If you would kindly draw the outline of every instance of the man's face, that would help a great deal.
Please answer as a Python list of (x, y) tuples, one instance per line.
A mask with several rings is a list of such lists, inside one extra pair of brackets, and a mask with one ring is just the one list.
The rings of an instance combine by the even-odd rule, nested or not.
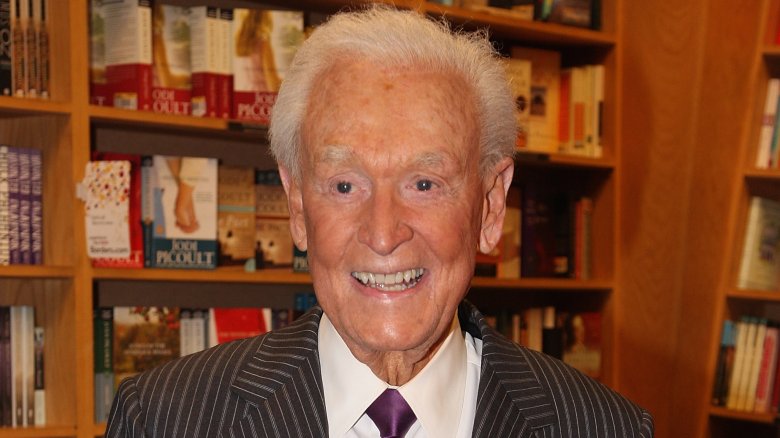
[(448, 329), (457, 307), (469, 287), (482, 222), (485, 191), (479, 174), (478, 121), (472, 93), (464, 81), (454, 75), (408, 70), (387, 70), (368, 62), (357, 61), (339, 65), (324, 74), (313, 92), (303, 127), (302, 174), (300, 183), (289, 186), (293, 234), (299, 247), (308, 249), (309, 266), (319, 302), (353, 353), (399, 351), (431, 347)]

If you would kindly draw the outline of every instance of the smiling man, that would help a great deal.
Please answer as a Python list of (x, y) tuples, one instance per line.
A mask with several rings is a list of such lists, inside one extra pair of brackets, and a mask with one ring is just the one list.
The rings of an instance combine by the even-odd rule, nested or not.
[(554, 359), (511, 343), (486, 325), (480, 313), (464, 300), (473, 274), (476, 251), (491, 252), (501, 236), (506, 194), (512, 180), (515, 131), (512, 100), (500, 62), (484, 35), (458, 34), (415, 13), (376, 7), (362, 12), (339, 14), (314, 32), (297, 54), (280, 91), (271, 122), (271, 144), (288, 197), (292, 236), (297, 247), (308, 252), (311, 275), (320, 306), (287, 328), (192, 355), (123, 382), (113, 406), (107, 437), (235, 437), (591, 437), (653, 436), (651, 415), (611, 390)]

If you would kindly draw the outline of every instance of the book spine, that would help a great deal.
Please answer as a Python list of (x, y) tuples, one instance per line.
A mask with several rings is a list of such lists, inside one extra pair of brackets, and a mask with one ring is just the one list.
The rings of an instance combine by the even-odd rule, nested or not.
[(11, 306), (11, 349), (12, 383), (11, 387), (12, 393), (12, 427), (21, 427), (24, 423), (24, 404), (23, 399), (25, 391), (24, 390), (23, 357), (22, 343), (23, 329), (21, 315), (21, 307), (17, 306)]
[(23, 366), (23, 426), (33, 426), (35, 423), (35, 408), (34, 404), (35, 394), (35, 378), (34, 374), (35, 366), (34, 333), (34, 308), (31, 306), (21, 306), (22, 318), (22, 346), (23, 358), (22, 362)]
[(113, 103), (107, 82), (106, 71), (106, 29), (105, 14), (103, 10), (103, 0), (90, 0), (90, 104), (101, 106), (112, 106)]
[(216, 117), (218, 113), (218, 97), (219, 77), (222, 73), (221, 62), (222, 52), (225, 52), (220, 45), (221, 39), (221, 22), (219, 18), (219, 9), (211, 6), (191, 7), (190, 18), (191, 36), (192, 90), (191, 104), (192, 115), (198, 117)]
[(192, 332), (193, 327), (192, 322), (192, 309), (182, 308), (179, 315), (180, 323), (180, 355), (183, 357), (193, 353), (192, 343), (193, 339)]
[(30, 167), (31, 209), (30, 213), (31, 227), (31, 238), (30, 242), (31, 248), (31, 263), (35, 265), (39, 265), (43, 264), (43, 228), (42, 183), (42, 152), (37, 149), (29, 149), (30, 155)]
[(747, 342), (747, 334), (750, 321), (743, 317), (736, 325), (736, 334), (735, 353), (734, 366), (729, 377), (728, 390), (728, 394), (725, 406), (729, 409), (735, 409), (737, 405), (738, 389), (741, 383), (742, 371), (745, 366), (745, 361)]
[(734, 323), (730, 320), (724, 320), (721, 342), (719, 350), (713, 389), (712, 404), (718, 406), (723, 406), (725, 403), (725, 395), (728, 389), (727, 387), (731, 361), (733, 364), (734, 340)]
[(158, 113), (184, 115), (191, 115), (191, 79), (190, 36), (193, 31), (185, 32), (180, 31), (182, 25), (189, 26), (189, 7), (166, 5), (156, 1), (153, 6), (153, 15), (152, 35), (153, 55), (152, 110)]
[(34, 420), (33, 424), (36, 426), (44, 426), (46, 422), (45, 387), (44, 362), (45, 333), (43, 327), (34, 327), (34, 353), (35, 357), (34, 380)]
[(755, 165), (756, 168), (769, 168), (773, 135), (775, 126), (778, 101), (778, 96), (780, 92), (780, 78), (772, 78), (768, 81), (766, 98), (762, 117), (758, 148)]
[(39, 71), (38, 78), (38, 90), (40, 98), (47, 99), (50, 97), (50, 46), (49, 32), (48, 11), (48, 0), (38, 0), (39, 16), (37, 34), (37, 45), (38, 67)]
[(10, 264), (21, 264), (20, 241), (20, 217), (19, 166), (19, 152), (18, 148), (12, 147), (8, 147), (7, 160), (8, 158), (8, 201), (9, 223), (9, 252)]
[(744, 403), (741, 410), (750, 412), (754, 411), (758, 381), (761, 368), (762, 359), (764, 352), (767, 329), (767, 320), (759, 320), (756, 332), (756, 337), (753, 346), (751, 364), (747, 387), (745, 392)]
[(107, 420), (109, 414), (114, 392), (113, 359), (113, 308), (100, 308), (95, 310), (94, 315), (94, 334), (95, 338), (94, 342), (95, 402), (95, 416), (96, 422), (103, 422)]
[(154, 170), (152, 157), (147, 156), (142, 158), (141, 163), (141, 215), (143, 242), (144, 267), (152, 267), (153, 231), (154, 214), (153, 207), (153, 188), (152, 179)]
[[(780, 130), (776, 129), (773, 129), (772, 138), (770, 147), (769, 166), (767, 167), (774, 168), (778, 168), (778, 156), (780, 153), (780, 149), (778, 143), (780, 140)], [(780, 113), (776, 108), (775, 112), (775, 117), (774, 126), (780, 126)], [(777, 108), (780, 107), (780, 95), (778, 94), (775, 106)]]
[(234, 81), (232, 40), (233, 36), (233, 21), (234, 13), (233, 9), (227, 8), (219, 8), (220, 31), (219, 34), (220, 38), (219, 49), (221, 55), (219, 60), (221, 67), (218, 79), (218, 93), (219, 97), (218, 106), (218, 117), (225, 118), (230, 118), (234, 117), (233, 110), (233, 85)]
[(36, 0), (21, 0), (27, 2), (27, 23), (25, 29), (25, 37), (27, 65), (26, 74), (26, 96), (34, 98), (39, 96), (37, 86), (39, 79), (39, 68), (37, 52), (38, 43), (37, 38), (37, 25), (34, 12), (35, 8), (34, 4)]
[(559, 142), (559, 152), (570, 153), (572, 148), (570, 125), (571, 111), (571, 89), (572, 69), (566, 69), (561, 71), (560, 78), (560, 95), (559, 130), (558, 134)]
[(10, 333), (10, 307), (2, 306), (0, 309), (0, 359), (0, 377), (0, 426), (9, 427), (12, 425), (11, 390), (11, 383), (12, 373), (11, 366), (12, 360), (11, 356)]
[(759, 323), (758, 319), (752, 318), (748, 322), (747, 333), (745, 340), (745, 351), (743, 360), (743, 364), (736, 388), (736, 403), (733, 409), (742, 411), (746, 408), (748, 391), (752, 371), (755, 352), (755, 346)]
[(19, 153), (19, 236), (19, 244), (21, 260), (21, 264), (31, 264), (32, 260), (32, 253), (31, 249), (32, 235), (31, 230), (32, 226), (31, 213), (31, 199), (32, 195), (31, 182), (30, 149), (25, 148), (20, 148)]
[(766, 331), (762, 354), (755, 394), (755, 400), (754, 411), (762, 413), (768, 412), (771, 399), (771, 391), (774, 380), (774, 373), (776, 369), (778, 341), (778, 328), (774, 327), (769, 327)]
[(11, 3), (13, 0), (0, 0), (0, 96), (8, 96), (12, 95), (12, 52)]
[(10, 265), (10, 227), (8, 175), (8, 147), (0, 144), (0, 266), (6, 265)]
[(11, 25), (12, 33), (12, 83), (13, 95), (17, 97), (24, 97), (26, 88), (25, 82), (27, 75), (27, 63), (25, 50), (25, 30), (26, 20), (24, 19), (23, 8), (26, 3), (26, 0), (13, 0), (12, 7), (12, 21)]

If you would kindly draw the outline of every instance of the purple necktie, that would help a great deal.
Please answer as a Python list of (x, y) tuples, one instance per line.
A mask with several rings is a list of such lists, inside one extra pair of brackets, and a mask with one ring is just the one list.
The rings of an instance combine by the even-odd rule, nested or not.
[(366, 413), (376, 425), (380, 431), (381, 438), (402, 438), (417, 419), (411, 408), (398, 391), (394, 389), (387, 389), (367, 408)]

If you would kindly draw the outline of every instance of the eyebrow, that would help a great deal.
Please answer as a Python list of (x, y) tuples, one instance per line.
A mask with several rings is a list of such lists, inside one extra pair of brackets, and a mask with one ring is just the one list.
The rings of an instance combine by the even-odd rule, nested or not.
[(327, 145), (324, 150), (319, 155), (318, 160), (330, 164), (339, 164), (353, 160), (354, 155), (351, 148), (345, 145)]
[[(317, 161), (332, 165), (336, 165), (353, 162), (355, 158), (355, 154), (352, 148), (346, 145), (336, 144), (325, 146), (324, 150), (318, 154)], [(419, 153), (414, 159), (412, 164), (416, 167), (429, 168), (440, 168), (445, 166), (451, 159), (450, 155), (439, 152), (428, 152)]]

